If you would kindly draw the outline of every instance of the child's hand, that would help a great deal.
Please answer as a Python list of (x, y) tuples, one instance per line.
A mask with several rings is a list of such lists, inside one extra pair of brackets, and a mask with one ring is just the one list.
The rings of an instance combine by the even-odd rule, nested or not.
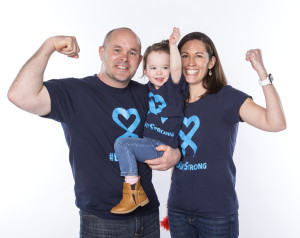
[(176, 45), (180, 38), (181, 37), (179, 28), (175, 27), (174, 26), (173, 31), (169, 39), (169, 44), (171, 45), (175, 44)]

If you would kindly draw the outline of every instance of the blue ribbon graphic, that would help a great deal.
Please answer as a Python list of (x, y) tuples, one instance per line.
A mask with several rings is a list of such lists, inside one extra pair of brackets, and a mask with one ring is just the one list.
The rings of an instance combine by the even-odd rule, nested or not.
[[(162, 96), (158, 95), (154, 95), (151, 91), (149, 94), (150, 101), (149, 102), (149, 109), (148, 114), (151, 113), (155, 114), (156, 115), (162, 112), (163, 108), (165, 108), (167, 106)], [(168, 118), (166, 117), (161, 117), (161, 121), (163, 125)], [(157, 108), (155, 103), (161, 103), (158, 106)], [(153, 100), (154, 98), (154, 102)]]
[(183, 124), (188, 128), (191, 123), (194, 122), (194, 126), (193, 127), (187, 135), (186, 136), (182, 130), (180, 130), (179, 135), (180, 137), (183, 141), (181, 145), (183, 155), (185, 156), (186, 152), (185, 149), (189, 146), (191, 147), (194, 152), (194, 156), (193, 157), (195, 156), (197, 150), (197, 146), (192, 140), (192, 138), (195, 133), (198, 129), (200, 125), (200, 121), (198, 117), (197, 116), (193, 116), (188, 119), (185, 117), (183, 121)]
[[(126, 137), (137, 137), (139, 136), (133, 133), (134, 131), (138, 126), (141, 120), (137, 110), (133, 108), (126, 110), (122, 108), (115, 108), (112, 114), (112, 117), (115, 122), (122, 128), (127, 132), (117, 138), (116, 141), (121, 138)], [(127, 120), (133, 115), (135, 116), (135, 120), (134, 121), (128, 128), (122, 123), (118, 117), (120, 115), (121, 115)]]

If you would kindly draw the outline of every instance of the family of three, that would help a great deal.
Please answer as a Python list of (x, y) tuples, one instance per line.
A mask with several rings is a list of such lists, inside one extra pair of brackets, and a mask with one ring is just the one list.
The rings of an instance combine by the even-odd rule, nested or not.
[[(257, 73), (266, 101), (266, 108), (256, 105), (250, 96), (228, 85), (215, 45), (208, 36), (200, 32), (189, 33), (180, 40), (179, 28), (174, 28), (169, 39), (152, 45), (141, 56), (141, 43), (139, 38), (130, 28), (118, 28), (108, 32), (98, 53), (102, 62), (100, 73), (83, 78), (68, 78), (43, 81), (44, 74), (48, 61), (55, 51), (77, 59), (80, 50), (75, 38), (67, 36), (57, 36), (48, 38), (31, 58), (24, 65), (9, 89), (8, 96), (9, 100), (20, 108), (31, 113), (61, 122), (69, 149), (69, 158), (75, 182), (76, 205), (80, 210), (80, 238), (103, 237), (160, 237), (159, 216), (159, 202), (152, 183), (152, 170), (165, 170), (173, 168), (168, 204), (168, 213), (171, 237), (202, 237), (206, 238), (219, 237), (239, 237), (238, 218), (238, 203), (235, 187), (236, 172), (233, 157), (239, 122), (245, 122), (264, 131), (280, 131), (285, 129), (286, 123), (279, 97), (272, 82), (273, 78), (264, 67), (260, 50), (256, 49), (247, 51), (246, 58)], [(149, 83), (145, 85), (131, 80), (143, 59), (143, 73), (149, 78)]]

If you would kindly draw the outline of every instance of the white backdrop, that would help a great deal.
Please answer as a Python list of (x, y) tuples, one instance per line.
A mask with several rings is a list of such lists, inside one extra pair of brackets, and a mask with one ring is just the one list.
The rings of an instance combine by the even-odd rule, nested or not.
[[(141, 38), (144, 51), (146, 46), (169, 37), (173, 26), (180, 27), (182, 36), (192, 31), (202, 31), (212, 38), (218, 50), (228, 80), (231, 85), (253, 96), (255, 102), (264, 106), (263, 94), (256, 74), (244, 59), (245, 53), (249, 48), (262, 48), (266, 69), (272, 73), (275, 79), (274, 83), (281, 97), (287, 119), (288, 127), (286, 131), (278, 133), (269, 133), (260, 131), (246, 124), (241, 123), (234, 157), (237, 169), (237, 188), (240, 204), (240, 238), (268, 238), (299, 237), (300, 183), (299, 123), (299, 101), (297, 95), (299, 87), (299, 44), (300, 40), (299, 25), (299, 2), (290, 0), (254, 0), (250, 1), (228, 0), (195, 1), (189, 0), (141, 1), (135, 0), (127, 1), (121, 0), (105, 1), (79, 0), (17, 1), (1, 1), (0, 10), (1, 38), (0, 65), (1, 69), (0, 92), (0, 134), (0, 238), (71, 238), (78, 237), (79, 227), (79, 219), (78, 210), (74, 203), (73, 180), (68, 159), (68, 152), (61, 127), (59, 123), (26, 113), (9, 103), (6, 96), (8, 88), (24, 63), (34, 53), (47, 37), (60, 34), (76, 36), (81, 49), (80, 60), (71, 59), (58, 54), (53, 55), (48, 65), (45, 75), (45, 80), (70, 76), (81, 77), (98, 73), (100, 68), (98, 49), (106, 33), (113, 28), (124, 26), (132, 28)], [(165, 172), (154, 172), (153, 180), (161, 203), (161, 218), (165, 216), (165, 209), (170, 179), (170, 171)], [(135, 80), (146, 82), (146, 79), (140, 79), (141, 69), (136, 74)], [(169, 233), (162, 231), (162, 237), (169, 237)]]

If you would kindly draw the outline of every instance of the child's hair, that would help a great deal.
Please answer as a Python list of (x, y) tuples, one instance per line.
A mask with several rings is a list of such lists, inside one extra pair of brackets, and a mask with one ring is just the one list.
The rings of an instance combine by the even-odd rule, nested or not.
[(162, 40), (161, 42), (157, 43), (154, 44), (148, 47), (145, 52), (143, 56), (143, 77), (144, 75), (144, 71), (146, 70), (147, 64), (147, 59), (149, 54), (154, 51), (155, 52), (163, 52), (169, 54), (170, 54), (169, 41), (170, 40)]

